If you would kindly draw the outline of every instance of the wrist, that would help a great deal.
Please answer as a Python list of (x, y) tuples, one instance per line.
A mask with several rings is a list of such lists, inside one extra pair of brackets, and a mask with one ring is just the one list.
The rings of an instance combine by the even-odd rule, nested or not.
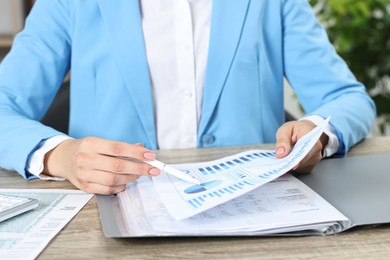
[(64, 151), (66, 146), (73, 141), (73, 139), (69, 139), (62, 142), (46, 153), (44, 158), (43, 167), (43, 173), (46, 175), (56, 177), (66, 178), (66, 171), (62, 170), (61, 161), (65, 156), (63, 151)]
[(328, 144), (329, 140), (329, 136), (327, 134), (323, 133), (320, 138), (319, 140), (322, 146), (321, 149), (321, 153), (323, 159), (325, 156), (325, 149)]
[[(320, 136), (319, 141), (321, 144), (321, 153), (323, 159), (325, 156), (325, 149), (329, 142), (329, 136), (325, 133), (324, 133)], [(311, 120), (303, 119), (299, 121), (302, 122), (306, 124), (312, 126), (310, 127), (315, 128), (317, 125), (313, 122)]]

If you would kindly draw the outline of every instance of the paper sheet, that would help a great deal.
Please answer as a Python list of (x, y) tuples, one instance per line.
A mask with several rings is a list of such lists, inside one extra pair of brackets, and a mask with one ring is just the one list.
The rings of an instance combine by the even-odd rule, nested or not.
[(118, 195), (127, 229), (132, 236), (161, 236), (176, 235), (181, 236), (214, 235), (256, 235), (275, 234), (289, 232), (309, 231), (321, 233), (328, 233), (338, 232), (350, 225), (350, 221), (336, 209), (308, 187), (290, 174), (287, 174), (239, 197), (189, 218), (182, 220), (174, 220), (167, 211), (164, 204), (159, 197), (150, 179), (144, 177), (136, 184), (129, 185), (128, 189)]
[(77, 190), (58, 190), (42, 189), (38, 190), (14, 189), (0, 189), (0, 193), (33, 198), (39, 200), (39, 206), (32, 210), (4, 221), (0, 223), (0, 259), (35, 259), (51, 240), (82, 208), (93, 196), (93, 195)]
[(173, 165), (176, 168), (183, 171), (197, 179), (201, 180), (202, 185), (194, 185), (167, 174), (163, 173), (160, 176), (152, 178), (158, 193), (170, 214), (177, 220), (184, 219), (195, 215), (247, 193), (275, 179), (289, 171), (301, 161), (312, 148), (320, 137), (328, 123), (328, 119), (307, 134), (298, 141), (289, 155), (282, 159), (277, 159), (273, 151), (256, 150), (248, 151), (214, 161), (208, 162)]

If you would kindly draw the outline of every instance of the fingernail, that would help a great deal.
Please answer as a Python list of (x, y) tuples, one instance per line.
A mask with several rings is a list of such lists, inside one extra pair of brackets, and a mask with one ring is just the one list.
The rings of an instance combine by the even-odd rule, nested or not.
[(156, 155), (154, 153), (150, 152), (146, 152), (145, 154), (144, 152), (144, 158), (149, 159), (155, 159)]
[(280, 155), (284, 153), (285, 151), (286, 150), (282, 147), (281, 147), (277, 149), (276, 154), (276, 155)]
[(160, 170), (157, 168), (152, 168), (149, 172), (150, 175), (154, 176), (158, 176), (160, 174)]

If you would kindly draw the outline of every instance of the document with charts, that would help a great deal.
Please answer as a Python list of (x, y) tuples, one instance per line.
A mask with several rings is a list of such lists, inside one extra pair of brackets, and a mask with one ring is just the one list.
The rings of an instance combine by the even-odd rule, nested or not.
[(84, 206), (94, 195), (78, 190), (50, 189), (0, 189), (0, 194), (10, 195), (33, 198), (39, 201), (39, 207), (12, 218), (6, 220), (0, 223), (0, 259), (27, 260), (32, 259), (36, 259), (43, 250), (49, 243), (61, 230)]
[(387, 166), (390, 154), (355, 156), (343, 158), (335, 158), (321, 161), (311, 174), (295, 176), (289, 173), (282, 174), (295, 165), (305, 154), (323, 128), (321, 126), (309, 134), (313, 140), (306, 139), (295, 146), (291, 158), (275, 162), (274, 150), (251, 150), (209, 162), (172, 165), (202, 181), (203, 185), (193, 185), (163, 174), (160, 178), (144, 177), (134, 183), (128, 184), (127, 189), (116, 196), (96, 196), (105, 237), (194, 236), (212, 236), (317, 235), (337, 234), (355, 227), (390, 223), (390, 211), (388, 204), (390, 179)]
[(308, 134), (297, 143), (289, 156), (284, 159), (276, 159), (273, 150), (252, 150), (208, 162), (182, 164), (173, 166), (191, 175), (201, 181), (202, 185), (195, 185), (165, 174), (151, 178), (147, 177), (139, 179), (136, 183), (129, 184), (126, 190), (118, 194), (119, 206), (123, 222), (121, 234), (130, 237), (161, 236), (212, 236), (290, 234), (334, 234), (351, 227), (352, 223), (348, 218), (315, 192), (288, 172), (304, 157), (321, 135), (328, 121)]
[(178, 220), (188, 218), (247, 193), (275, 179), (289, 171), (303, 159), (316, 143), (323, 132), (328, 123), (329, 118), (320, 125), (315, 128), (299, 140), (295, 145), (289, 155), (282, 159), (277, 159), (273, 151), (252, 150), (237, 154), (217, 160), (208, 162), (174, 165), (174, 167), (188, 174), (201, 181), (201, 185), (195, 185), (179, 179), (163, 172), (160, 176), (153, 178), (153, 182), (158, 193), (172, 217)]
[(330, 234), (337, 233), (351, 226), (351, 221), (320, 196), (292, 175), (286, 174), (239, 197), (191, 217), (181, 220), (176, 220), (169, 214), (165, 205), (158, 195), (150, 178), (141, 178), (137, 183), (129, 185), (128, 189), (117, 195), (120, 206), (125, 228), (124, 234), (129, 237), (162, 236), (229, 236), (236, 235), (248, 236), (252, 235), (289, 234), (307, 235), (312, 234)]

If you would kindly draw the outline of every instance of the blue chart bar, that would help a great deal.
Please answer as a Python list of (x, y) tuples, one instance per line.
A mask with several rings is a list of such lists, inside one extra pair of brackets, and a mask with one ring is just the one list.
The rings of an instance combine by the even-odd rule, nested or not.
[(214, 192), (212, 193), (219, 197), (221, 197), (223, 196), (218, 193), (218, 192)]
[(255, 185), (255, 184), (248, 181), (243, 181), (243, 183), (251, 186)]
[(225, 191), (231, 194), (234, 193), (232, 191), (227, 188), (224, 188)]
[(275, 153), (268, 152), (263, 154), (267, 157), (274, 157), (275, 155)]
[(229, 168), (226, 164), (222, 163), (221, 162), (220, 166), (225, 169), (229, 169), (230, 167)]
[(262, 158), (263, 157), (259, 154), (255, 153), (251, 154), (255, 156), (258, 158)]
[(233, 159), (233, 161), (241, 165), (244, 164), (243, 162), (237, 159)]
[(230, 161), (225, 162), (230, 166), (234, 166), (235, 164)]
[(296, 157), (300, 156), (304, 151), (303, 149), (299, 151), (296, 155)]
[(194, 203), (192, 200), (189, 200), (188, 202), (193, 208), (197, 208), (199, 207), (195, 204)]
[(246, 162), (249, 162), (250, 160), (244, 157), (240, 157), (240, 159)]
[[(247, 181), (243, 181), (238, 183), (224, 187), (214, 191), (210, 191), (206, 193), (198, 194), (200, 195), (187, 201), (190, 206), (196, 209), (201, 208), (208, 200), (213, 199), (222, 198), (226, 196), (230, 196), (236, 192), (244, 189), (244, 186), (252, 186), (256, 184)], [(215, 187), (222, 183), (221, 181), (212, 181), (202, 185), (194, 185), (187, 188), (185, 192), (188, 194), (192, 194), (199, 193), (206, 191)]]
[(199, 206), (202, 206), (202, 202), (201, 204), (196, 198), (192, 200)]
[(259, 177), (264, 179), (268, 179), (272, 173), (264, 173), (259, 176)]
[(234, 184), (234, 188), (235, 187), (239, 189), (243, 189), (243, 187), (237, 184)]
[(216, 165), (215, 165), (211, 167), (213, 167), (213, 168), (220, 172), (221, 171), (223, 170)]
[(203, 175), (208, 175), (208, 173), (202, 168), (198, 168), (198, 169), (201, 173)]
[(262, 152), (258, 153), (253, 153), (249, 155), (246, 156), (251, 159), (255, 159), (255, 157), (258, 158), (268, 158), (273, 157), (275, 156), (275, 152)]
[(253, 155), (248, 154), (247, 156), (246, 154), (247, 157), (253, 160), (256, 159)]
[(223, 188), (226, 192), (230, 193), (234, 193), (232, 191), (227, 188)]
[(268, 157), (269, 155), (265, 153), (260, 153), (260, 155), (262, 155), (264, 157)]
[(212, 174), (215, 174), (215, 171), (210, 167), (206, 167), (206, 170)]

